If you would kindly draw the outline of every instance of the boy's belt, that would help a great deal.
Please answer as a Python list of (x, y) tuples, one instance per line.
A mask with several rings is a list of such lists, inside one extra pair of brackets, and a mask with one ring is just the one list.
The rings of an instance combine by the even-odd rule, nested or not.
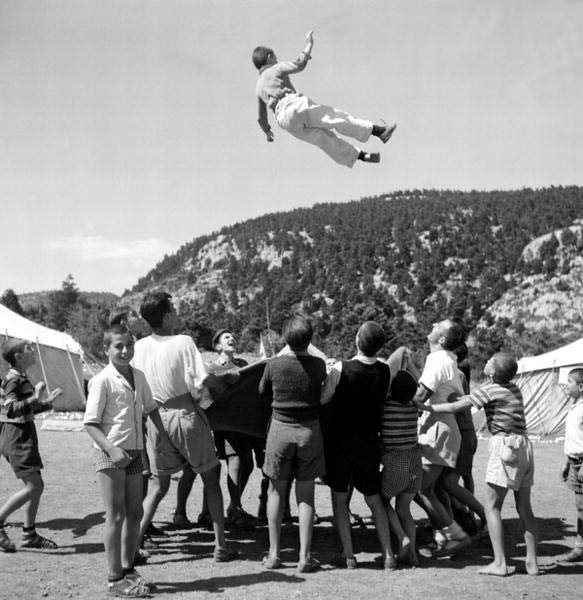
[(159, 409), (164, 411), (171, 410), (183, 410), (194, 411), (194, 401), (190, 393), (188, 392), (172, 398), (171, 398), (162, 402), (158, 402)]
[(583, 464), (583, 456), (576, 457), (570, 456), (567, 457), (570, 464), (578, 465)]

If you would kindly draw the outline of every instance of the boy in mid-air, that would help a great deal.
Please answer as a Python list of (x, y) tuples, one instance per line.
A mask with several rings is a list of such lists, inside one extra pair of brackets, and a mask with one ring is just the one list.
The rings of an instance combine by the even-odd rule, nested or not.
[(528, 575), (538, 575), (537, 554), (537, 529), (536, 520), (532, 511), (530, 495), (533, 482), (534, 462), (532, 445), (527, 435), (522, 394), (517, 386), (511, 382), (518, 369), (516, 360), (508, 354), (500, 352), (493, 355), (485, 365), (484, 373), (491, 381), (456, 401), (435, 405), (417, 404), (421, 410), (439, 414), (452, 414), (472, 406), (485, 411), (488, 429), (492, 435), (489, 441), (489, 458), (486, 472), (487, 496), (485, 507), (489, 534), (494, 554), (494, 561), (478, 572), (503, 577), (511, 574), (506, 562), (501, 511), (505, 497), (509, 489), (514, 492), (516, 507), (520, 519), (525, 529), (524, 535), (526, 550), (525, 568)]
[(142, 372), (130, 366), (134, 353), (134, 338), (124, 324), (111, 325), (104, 335), (104, 348), (109, 364), (89, 382), (89, 390), (84, 420), (85, 429), (94, 442), (94, 459), (97, 477), (106, 509), (104, 540), (109, 572), (108, 579), (108, 594), (118, 597), (146, 597), (154, 587), (134, 569), (134, 558), (138, 543), (138, 534), (143, 511), (143, 466), (142, 457), (144, 450), (142, 416), (147, 414), (160, 433), (160, 448), (168, 447), (170, 443), (164, 432), (157, 405), (153, 398), (148, 384)]
[(576, 562), (583, 561), (583, 368), (578, 368), (570, 371), (568, 375), (568, 382), (566, 390), (568, 396), (572, 399), (573, 403), (568, 412), (565, 424), (565, 433), (564, 450), (567, 460), (561, 474), (563, 479), (574, 493), (577, 513), (577, 534), (574, 548), (568, 552), (557, 557), (557, 562)]
[(390, 139), (397, 125), (375, 125), (370, 121), (352, 116), (348, 113), (329, 106), (318, 104), (305, 95), (297, 93), (290, 80), (290, 75), (303, 71), (311, 55), (313, 44), (313, 31), (307, 34), (305, 48), (294, 61), (278, 62), (275, 52), (271, 48), (260, 46), (254, 49), (252, 56), (253, 65), (260, 71), (256, 89), (258, 99), (259, 125), (266, 135), (268, 142), (272, 142), (274, 138), (268, 119), (267, 108), (271, 109), (279, 126), (296, 137), (319, 147), (335, 161), (340, 164), (352, 168), (357, 160), (374, 163), (380, 162), (380, 154), (365, 152), (336, 135), (333, 130), (340, 134), (364, 143), (372, 135), (378, 137), (384, 144)]
[(44, 487), (44, 483), (40, 472), (43, 466), (38, 447), (38, 439), (34, 421), (34, 414), (52, 409), (53, 400), (62, 392), (59, 388), (54, 389), (43, 401), (46, 385), (40, 381), (34, 388), (26, 375), (26, 371), (35, 364), (36, 358), (35, 352), (31, 345), (21, 339), (11, 339), (2, 344), (2, 357), (11, 366), (0, 387), (0, 455), (5, 455), (17, 478), (22, 480), (24, 488), (12, 495), (0, 509), (0, 550), (7, 552), (16, 552), (16, 547), (5, 532), (4, 526), (5, 518), (24, 505), (23, 533), (21, 548), (55, 549), (56, 543), (38, 534), (35, 528), (35, 522), (40, 500)]

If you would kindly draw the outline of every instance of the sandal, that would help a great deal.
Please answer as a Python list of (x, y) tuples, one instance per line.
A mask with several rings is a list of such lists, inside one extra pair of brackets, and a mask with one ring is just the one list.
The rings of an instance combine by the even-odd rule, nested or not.
[(59, 547), (55, 542), (36, 533), (33, 537), (24, 539), (21, 543), (20, 547), (23, 548), (46, 549), (56, 549)]
[(302, 573), (311, 573), (320, 570), (320, 563), (312, 557), (308, 557), (306, 561), (299, 562), (297, 566), (297, 572)]
[(108, 583), (108, 594), (110, 597), (123, 598), (139, 598), (148, 597), (150, 594), (147, 588), (126, 578), (122, 578), (122, 579)]
[(156, 591), (157, 587), (154, 583), (149, 581), (142, 576), (135, 568), (124, 570), (124, 578), (147, 589), (150, 592)]
[(278, 557), (274, 557), (267, 555), (262, 559), (262, 566), (266, 569), (270, 570), (282, 568), (282, 560)]
[(0, 527), (0, 550), (7, 553), (12, 553), (16, 552), (16, 546), (8, 536), (5, 531), (3, 527)]

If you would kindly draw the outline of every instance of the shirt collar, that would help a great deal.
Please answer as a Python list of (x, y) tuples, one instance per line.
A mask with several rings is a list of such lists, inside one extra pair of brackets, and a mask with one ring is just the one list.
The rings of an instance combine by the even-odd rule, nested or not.
[(362, 355), (357, 354), (351, 359), (353, 360), (357, 360), (364, 364), (371, 365), (376, 363), (378, 359), (376, 358), (378, 357), (369, 357)]

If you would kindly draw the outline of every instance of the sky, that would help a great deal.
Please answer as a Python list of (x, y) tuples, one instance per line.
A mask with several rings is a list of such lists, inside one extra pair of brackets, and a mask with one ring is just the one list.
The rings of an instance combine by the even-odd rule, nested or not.
[[(121, 292), (137, 283), (163, 256), (196, 237), (253, 217), (323, 202), (344, 202), (365, 196), (412, 188), (498, 189), (583, 184), (583, 0), (267, 0), (42, 0), (1, 0), (0, 13), (0, 291), (10, 287), (19, 293), (57, 288), (70, 272), (82, 290)], [(381, 152), (381, 165), (356, 164), (353, 170), (337, 165), (318, 149), (289, 136), (272, 121), (276, 141), (269, 145), (256, 123), (255, 71), (249, 56), (256, 45), (272, 46), (280, 59), (293, 59), (305, 44), (305, 33), (314, 29), (313, 61), (293, 80), (296, 88), (315, 100), (372, 120), (396, 121), (399, 127), (386, 147), (373, 137), (365, 149)]]

